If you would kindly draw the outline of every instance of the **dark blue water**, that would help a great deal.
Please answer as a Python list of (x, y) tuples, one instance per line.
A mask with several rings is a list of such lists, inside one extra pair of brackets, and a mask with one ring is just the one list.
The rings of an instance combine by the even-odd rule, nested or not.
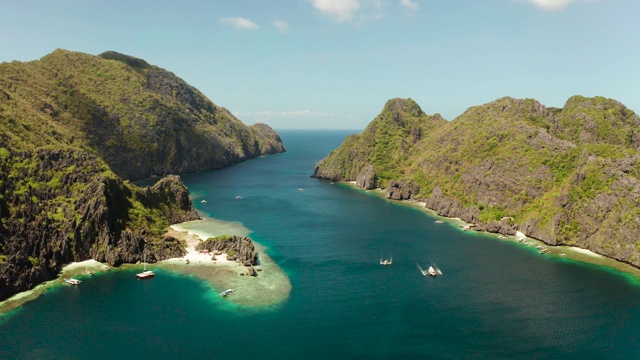
[[(349, 131), (281, 131), (289, 152), (248, 161), (227, 169), (182, 176), (200, 210), (219, 220), (239, 221), (254, 232), (250, 235), (266, 246), (271, 257), (290, 275), (292, 286), (290, 298), (281, 306), (266, 310), (237, 309), (224, 304), (209, 287), (194, 278), (161, 271), (152, 281), (136, 281), (129, 271), (114, 271), (97, 276), (77, 287), (60, 287), (29, 303), (0, 323), (0, 359), (111, 359), (136, 358), (159, 359), (210, 358), (273, 359), (401, 359), (410, 358), (453, 359), (640, 359), (640, 287), (614, 271), (539, 255), (532, 248), (464, 232), (449, 224), (439, 225), (419, 210), (385, 201), (372, 194), (309, 177), (315, 163), (339, 145)], [(445, 274), (438, 278), (422, 277), (415, 264), (436, 262)], [(382, 267), (377, 264), (381, 255), (393, 255), (393, 267)]]

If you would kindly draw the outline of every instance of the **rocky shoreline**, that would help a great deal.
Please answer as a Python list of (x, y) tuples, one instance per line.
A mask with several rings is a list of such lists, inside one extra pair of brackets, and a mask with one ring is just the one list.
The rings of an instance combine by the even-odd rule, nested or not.
[[(477, 221), (477, 217), (469, 216), (473, 214), (472, 209), (466, 209), (453, 201), (448, 203), (441, 197), (435, 201), (428, 202), (421, 199), (413, 199), (409, 196), (411, 192), (410, 188), (406, 188), (395, 184), (386, 188), (377, 188), (367, 189), (361, 186), (355, 181), (340, 181), (338, 182), (362, 191), (368, 191), (383, 199), (396, 202), (404, 206), (409, 206), (424, 212), (439, 222), (452, 224), (461, 231), (498, 236), (499, 240), (517, 242), (538, 252), (543, 248), (551, 250), (544, 255), (571, 261), (576, 261), (615, 269), (630, 277), (635, 281), (640, 282), (640, 269), (629, 262), (623, 261), (586, 249), (574, 245), (558, 244), (552, 244), (519, 230), (517, 224), (510, 224), (506, 218), (501, 222), (487, 224)], [(430, 207), (429, 204), (439, 204), (439, 207)], [(439, 212), (438, 209), (445, 210)]]
[[(284, 272), (266, 253), (265, 248), (243, 235), (226, 236), (224, 241), (214, 240), (203, 240), (202, 238), (216, 238), (215, 234), (207, 234), (206, 225), (213, 223), (216, 227), (221, 221), (209, 218), (175, 224), (168, 228), (164, 236), (182, 244), (183, 251), (178, 256), (150, 261), (155, 268), (160, 268), (179, 273), (193, 275), (209, 283), (217, 293), (230, 287), (236, 289), (236, 295), (226, 300), (240, 306), (255, 308), (270, 307), (280, 304), (288, 298), (291, 288), (290, 280)], [(0, 302), (0, 316), (18, 308), (25, 303), (37, 298), (51, 288), (62, 285), (64, 277), (78, 277), (84, 280), (89, 276), (87, 270), (96, 273), (107, 271), (127, 270), (133, 268), (138, 269), (142, 264), (128, 264), (124, 266), (103, 268), (106, 264), (92, 259), (65, 264), (55, 278), (43, 282), (29, 290), (17, 293)], [(191, 231), (182, 227), (199, 223), (205, 230)], [(227, 228), (244, 235), (245, 228), (236, 228), (232, 226)], [(200, 249), (211, 248), (211, 251), (197, 251), (198, 246), (204, 244)], [(231, 250), (235, 251), (232, 256), (228, 256)]]
[(501, 98), (489, 103), (472, 107), (451, 121), (445, 121), (436, 115), (426, 115), (412, 99), (390, 99), (382, 111), (361, 133), (348, 136), (339, 147), (317, 162), (313, 170), (313, 177), (337, 181), (355, 181), (357, 186), (367, 189), (382, 188), (389, 199), (420, 201), (440, 215), (459, 218), (474, 225), (479, 230), (509, 235), (519, 231), (548, 245), (576, 246), (640, 268), (640, 179), (639, 175), (640, 145), (637, 129), (640, 124), (640, 117), (616, 100), (599, 97), (571, 96), (562, 108), (546, 107), (534, 99)]

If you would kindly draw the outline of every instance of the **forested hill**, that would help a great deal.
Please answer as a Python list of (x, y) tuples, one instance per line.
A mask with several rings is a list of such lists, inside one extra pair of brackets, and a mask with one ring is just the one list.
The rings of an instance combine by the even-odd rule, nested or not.
[(574, 95), (562, 108), (548, 108), (533, 99), (502, 98), (490, 103), (471, 108), (450, 122), (445, 121), (438, 115), (428, 116), (412, 99), (392, 99), (361, 134), (351, 136), (337, 149), (316, 164), (313, 176), (335, 180), (357, 181), (358, 186), (369, 188), (384, 188), (388, 198), (419, 200), (441, 215), (460, 218), (468, 222), (478, 224), (479, 229), (509, 234), (519, 231), (550, 244), (562, 244), (578, 246), (640, 267), (640, 119), (635, 113), (617, 101), (601, 97), (589, 98)]
[(279, 135), (267, 125), (246, 126), (226, 109), (215, 104), (196, 89), (172, 73), (152, 65), (141, 59), (113, 52), (106, 52), (98, 56), (59, 49), (37, 61), (0, 63), (0, 118), (4, 122), (0, 129), (0, 141), (9, 143), (16, 149), (27, 149), (44, 146), (58, 147), (71, 146), (89, 150), (99, 155), (116, 174), (131, 181), (156, 175), (190, 172), (224, 167), (256, 156), (286, 151)]
[(246, 126), (225, 109), (214, 104), (197, 90), (173, 74), (134, 57), (111, 52), (97, 56), (62, 50), (57, 50), (37, 61), (0, 63), (0, 300), (57, 276), (63, 264), (92, 258), (115, 266), (142, 260), (144, 253), (148, 262), (184, 255), (184, 245), (174, 238), (164, 236), (165, 229), (171, 224), (200, 218), (188, 197), (188, 191), (178, 176), (166, 176), (151, 188), (138, 188), (128, 181), (142, 178), (224, 167), (252, 157), (285, 151), (279, 135), (265, 124)]

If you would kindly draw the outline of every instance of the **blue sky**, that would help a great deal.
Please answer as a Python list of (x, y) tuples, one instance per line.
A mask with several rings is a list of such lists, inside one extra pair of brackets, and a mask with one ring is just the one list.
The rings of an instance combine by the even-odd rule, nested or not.
[(363, 129), (380, 111), (388, 99), (396, 97), (413, 97), (428, 114), (440, 113), (450, 121), (470, 107), (489, 102), (504, 96), (536, 99), (548, 106), (561, 107), (571, 95), (602, 96), (616, 99), (636, 112), (640, 110), (640, 0), (228, 0), (193, 1), (133, 0), (124, 1), (50, 0), (16, 1), (0, 0), (0, 61), (29, 61), (38, 59), (58, 48), (94, 54), (112, 50), (142, 58), (174, 73), (199, 89), (215, 103), (228, 109), (245, 123), (265, 122), (275, 128), (332, 128)]

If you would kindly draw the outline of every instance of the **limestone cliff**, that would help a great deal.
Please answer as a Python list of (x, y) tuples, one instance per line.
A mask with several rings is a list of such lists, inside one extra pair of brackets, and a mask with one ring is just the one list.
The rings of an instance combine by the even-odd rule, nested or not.
[(160, 175), (199, 171), (225, 167), (253, 157), (286, 151), (277, 132), (264, 124), (246, 126), (226, 109), (215, 104), (195, 88), (171, 72), (149, 64), (144, 60), (110, 51), (97, 56), (63, 50), (57, 50), (39, 60), (26, 63), (14, 62), (0, 64), (0, 117), (13, 124), (4, 128), (0, 136), (9, 138), (14, 148), (22, 149), (37, 146), (73, 146), (96, 151), (117, 175), (130, 181)]
[(128, 181), (147, 177), (219, 168), (257, 156), (286, 151), (279, 135), (266, 124), (245, 125), (224, 108), (213, 103), (197, 90), (172, 73), (152, 65), (141, 59), (113, 52), (107, 52), (97, 56), (63, 50), (57, 50), (37, 61), (0, 63), (0, 300), (57, 276), (63, 264), (92, 258), (113, 265), (139, 262), (145, 255), (147, 263), (185, 254), (184, 244), (174, 238), (162, 236), (168, 225), (198, 218), (184, 185), (178, 176), (167, 175), (151, 188), (139, 188)]
[(86, 152), (69, 149), (62, 150), (40, 149), (33, 152), (15, 152), (0, 147), (0, 299), (31, 288), (41, 282), (56, 277), (63, 264), (75, 261), (82, 261), (90, 258), (116, 266), (120, 264), (141, 261), (145, 252), (148, 262), (184, 255), (184, 246), (174, 239), (162, 239), (161, 234), (170, 223), (192, 220), (199, 218), (189, 200), (187, 190), (177, 176), (167, 177), (152, 187), (141, 189), (124, 182), (109, 170), (99, 158)]
[(574, 245), (640, 267), (640, 193), (640, 117), (617, 101), (600, 97), (589, 98), (574, 96), (561, 108), (548, 108), (533, 99), (515, 99), (506, 97), (484, 105), (472, 107), (451, 122), (421, 120), (430, 126), (417, 132), (416, 116), (398, 108), (417, 106), (410, 100), (396, 99), (360, 134), (349, 137), (344, 143), (316, 165), (313, 176), (336, 180), (375, 179), (375, 185), (370, 181), (358, 182), (358, 186), (383, 188), (390, 199), (421, 201), (441, 215), (459, 218), (478, 225), (476, 229), (513, 235), (517, 230), (550, 244)]

